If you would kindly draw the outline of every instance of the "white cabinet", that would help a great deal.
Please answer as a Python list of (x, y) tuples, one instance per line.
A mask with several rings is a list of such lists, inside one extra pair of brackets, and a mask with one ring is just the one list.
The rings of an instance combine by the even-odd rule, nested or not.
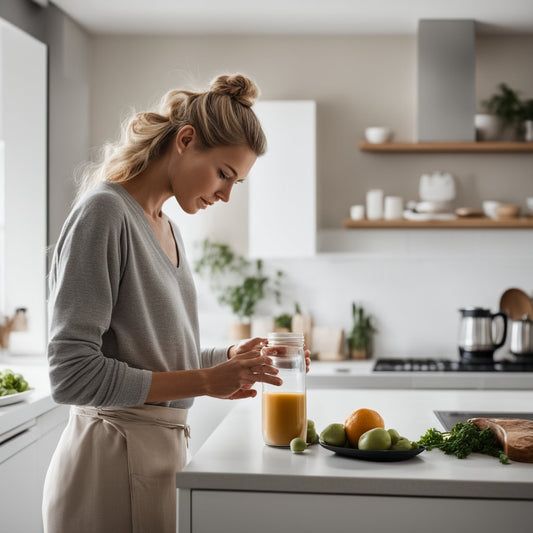
[(41, 514), (42, 497), (44, 481), (51, 458), (68, 418), (68, 406), (58, 406), (50, 411), (28, 421), (0, 436), (0, 503), (1, 531), (20, 531), (36, 533), (43, 530)]
[(264, 258), (314, 256), (316, 248), (316, 103), (312, 101), (262, 101), (253, 106), (261, 122), (267, 138), (268, 150), (266, 154), (258, 159), (250, 173), (249, 186), (249, 256)]

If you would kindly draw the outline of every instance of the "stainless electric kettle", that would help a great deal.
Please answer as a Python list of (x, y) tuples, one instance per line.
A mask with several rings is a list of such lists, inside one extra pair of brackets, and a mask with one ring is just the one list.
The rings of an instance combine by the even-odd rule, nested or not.
[[(505, 343), (507, 331), (507, 314), (500, 312), (494, 314), (488, 309), (477, 307), (466, 308), (460, 309), (461, 317), (459, 332), (459, 352), (462, 361), (466, 362), (477, 363), (492, 362), (494, 351), (499, 348)], [(493, 341), (493, 322), (497, 317), (501, 317), (503, 322), (503, 332), (499, 342)]]

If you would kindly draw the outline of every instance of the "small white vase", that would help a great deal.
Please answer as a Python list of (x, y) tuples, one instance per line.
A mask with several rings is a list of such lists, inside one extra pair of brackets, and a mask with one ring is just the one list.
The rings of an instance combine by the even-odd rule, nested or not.
[(476, 139), (479, 141), (491, 141), (498, 140), (501, 134), (502, 126), (501, 119), (495, 115), (487, 114), (476, 114), (474, 119), (476, 134)]

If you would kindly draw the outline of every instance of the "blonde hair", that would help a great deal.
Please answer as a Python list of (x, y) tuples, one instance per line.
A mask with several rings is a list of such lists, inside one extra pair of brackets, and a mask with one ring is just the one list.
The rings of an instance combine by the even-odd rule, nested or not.
[(90, 189), (102, 181), (123, 182), (133, 178), (146, 169), (149, 164), (160, 156), (181, 128), (188, 125), (194, 127), (198, 138), (196, 149), (205, 150), (219, 146), (238, 145), (247, 145), (258, 157), (266, 152), (266, 138), (257, 117), (251, 108), (259, 93), (258, 87), (251, 79), (241, 74), (220, 75), (212, 81), (208, 90), (204, 92), (195, 92), (184, 90), (171, 90), (162, 99), (158, 110), (154, 112), (142, 112), (136, 113), (123, 123), (121, 135), (117, 142), (104, 145), (100, 162), (88, 164), (82, 168), (78, 178), (79, 184), (76, 202)]

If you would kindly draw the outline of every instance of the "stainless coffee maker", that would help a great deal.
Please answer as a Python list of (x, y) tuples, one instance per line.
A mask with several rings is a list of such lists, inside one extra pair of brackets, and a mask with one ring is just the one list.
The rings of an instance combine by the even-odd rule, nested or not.
[[(460, 308), (461, 318), (459, 332), (459, 352), (462, 361), (472, 363), (481, 363), (492, 362), (495, 350), (501, 347), (505, 343), (507, 331), (507, 316), (504, 312), (491, 313), (490, 310), (478, 307)], [(503, 332), (499, 342), (493, 341), (493, 322), (497, 317), (501, 317), (503, 324)]]

